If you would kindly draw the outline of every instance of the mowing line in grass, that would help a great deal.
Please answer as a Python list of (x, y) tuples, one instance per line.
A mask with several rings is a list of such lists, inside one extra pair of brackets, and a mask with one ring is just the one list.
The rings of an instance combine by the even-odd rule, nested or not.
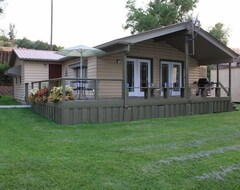
[(232, 139), (239, 138), (240, 134), (240, 133), (237, 132), (237, 133), (225, 135), (220, 135), (213, 137), (205, 138), (201, 138), (189, 141), (180, 142), (168, 143), (155, 144), (146, 146), (133, 147), (129, 147), (123, 148), (114, 149), (114, 151), (121, 152), (141, 153), (148, 151), (160, 149), (165, 148), (173, 150), (185, 147), (199, 147), (210, 142), (214, 142)]
[(240, 145), (232, 145), (234, 146), (229, 146), (223, 147), (216, 149), (211, 150), (203, 151), (197, 153), (191, 154), (186, 154), (181, 156), (175, 157), (171, 157), (155, 162), (155, 166), (161, 164), (167, 165), (171, 164), (175, 162), (183, 162), (198, 159), (209, 157), (209, 156), (217, 154), (223, 154), (227, 152), (234, 151), (240, 151)]
[(240, 170), (240, 163), (238, 164), (231, 165), (227, 167), (221, 167), (220, 170), (217, 171), (213, 171), (209, 173), (206, 173), (200, 176), (196, 176), (195, 179), (200, 180), (198, 181), (207, 180), (214, 180), (219, 181), (224, 180), (225, 177), (229, 174), (237, 170)]

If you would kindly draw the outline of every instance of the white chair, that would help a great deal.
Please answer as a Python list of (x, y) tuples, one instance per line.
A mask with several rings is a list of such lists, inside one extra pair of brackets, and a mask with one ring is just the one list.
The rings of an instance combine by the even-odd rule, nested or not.
[(86, 98), (89, 99), (94, 99), (95, 95), (95, 84), (94, 80), (87, 80), (85, 87)]

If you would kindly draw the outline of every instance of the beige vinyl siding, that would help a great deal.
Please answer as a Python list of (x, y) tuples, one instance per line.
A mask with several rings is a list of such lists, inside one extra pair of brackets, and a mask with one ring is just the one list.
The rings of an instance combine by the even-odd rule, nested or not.
[[(99, 58), (98, 60), (97, 69), (97, 75), (99, 79), (122, 79), (122, 63), (117, 63), (117, 59), (123, 60), (121, 54), (117, 54), (111, 56)], [(120, 81), (112, 82), (100, 81), (99, 86), (99, 95), (101, 98), (120, 97), (122, 96), (122, 82)]]
[(48, 80), (49, 76), (49, 67), (48, 63), (36, 62), (25, 62), (24, 65), (24, 77), (25, 75), (24, 83), (27, 83), (37, 81), (44, 80)]
[(51, 63), (53, 62), (42, 62), (26, 61), (17, 59), (14, 66), (21, 65), (21, 84), (20, 81), (20, 77), (17, 77), (17, 84), (16, 81), (16, 76), (14, 79), (14, 98), (20, 101), (25, 101), (25, 84), (28, 83), (29, 85), (29, 91), (30, 93), (31, 86), (31, 82), (44, 80), (48, 80), (49, 78), (49, 64), (61, 64), (57, 62)]
[[(179, 61), (184, 63), (185, 54), (181, 52), (169, 44), (165, 42), (156, 43), (150, 40), (131, 46), (130, 51), (127, 57), (134, 57), (138, 58), (149, 59), (153, 61), (153, 80), (152, 82), (159, 86), (160, 80), (160, 75), (159, 77), (160, 69), (160, 60), (166, 60)], [(123, 59), (122, 54), (118, 54), (106, 57), (105, 57), (98, 60), (97, 71), (98, 78), (111, 79), (122, 79), (122, 63)], [(200, 69), (197, 61), (190, 57), (189, 72), (190, 70), (189, 77), (189, 86), (193, 88), (192, 91), (195, 91), (195, 87), (193, 86), (193, 82), (198, 80), (200, 77)], [(101, 92), (103, 96), (111, 96), (115, 93), (122, 93), (118, 90), (121, 89), (121, 84), (117, 85), (113, 83), (106, 86), (108, 87), (103, 87), (103, 85), (100, 85)], [(121, 60), (119, 64), (116, 63), (117, 59)]]
[[(160, 60), (180, 61), (184, 63), (185, 57), (184, 53), (178, 50), (169, 44), (163, 41), (164, 42), (156, 43), (150, 40), (145, 42), (137, 44), (131, 47), (131, 51), (128, 56), (147, 58), (152, 58), (153, 60), (153, 83), (159, 84), (159, 78), (160, 80), (159, 74), (160, 70), (159, 65), (160, 67)], [(198, 64), (198, 62), (190, 57), (189, 72), (190, 70), (189, 77), (189, 83), (191, 84), (198, 79), (200, 74), (200, 70)]]
[[(71, 60), (64, 63), (62, 67), (63, 73), (63, 75), (61, 76), (69, 78), (74, 78), (76, 77), (76, 73), (74, 69), (70, 68), (70, 66), (68, 66), (77, 62), (79, 62), (79, 58), (75, 58), (77, 59), (71, 59)], [(65, 75), (66, 73), (67, 70), (67, 76)]]
[(17, 76), (19, 77), (15, 77), (13, 78), (14, 86), (14, 99), (18, 100), (19, 101), (24, 102), (25, 100), (25, 95), (24, 78), (25, 80), (24, 75), (24, 63), (23, 65), (24, 61), (23, 60), (19, 60), (17, 57), (15, 63), (14, 67), (15, 66), (21, 65), (21, 77)]
[[(48, 80), (49, 76), (49, 67), (48, 63), (44, 62), (34, 62), (26, 61), (26, 62), (22, 64), (22, 69), (24, 73), (25, 74), (21, 75), (25, 77), (24, 80), (23, 88), (26, 89), (25, 88), (24, 84), (26, 83), (30, 84), (28, 85), (29, 89), (29, 93), (30, 93), (31, 87), (31, 82), (43, 80)], [(23, 90), (23, 99), (24, 101), (25, 94), (25, 90)], [(35, 87), (36, 88), (38, 88), (37, 83)]]
[(103, 79), (122, 79), (122, 64), (121, 60), (120, 63), (117, 63), (117, 59), (122, 60), (122, 55), (120, 54), (115, 54), (117, 55), (112, 55), (107, 57), (99, 58), (98, 61), (97, 74), (98, 78)]
[[(90, 57), (89, 59), (88, 57), (87, 64), (87, 78), (97, 78), (97, 58), (95, 57)], [(76, 71), (69, 66), (74, 63), (79, 62), (79, 58), (74, 58), (76, 59), (72, 59), (68, 61), (63, 64), (63, 76), (69, 78), (75, 78), (76, 76)], [(66, 73), (67, 70), (67, 76), (65, 75)]]
[(88, 63), (87, 68), (87, 77), (90, 78), (96, 79), (97, 77), (97, 69), (98, 59), (95, 57), (90, 57), (92, 58), (88, 58), (88, 62), (86, 63)]

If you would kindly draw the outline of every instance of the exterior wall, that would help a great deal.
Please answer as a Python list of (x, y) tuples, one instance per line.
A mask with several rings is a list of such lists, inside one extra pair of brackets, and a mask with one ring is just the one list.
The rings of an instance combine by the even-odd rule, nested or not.
[(95, 57), (92, 57), (88, 58), (87, 73), (87, 77), (89, 78), (96, 79), (97, 77), (97, 69), (98, 59)]
[(24, 101), (24, 95), (25, 97), (24, 92), (25, 92), (24, 89), (24, 76), (23, 65), (24, 67), (23, 63), (24, 63), (21, 59), (20, 61), (17, 57), (14, 67), (15, 66), (21, 65), (22, 69), (21, 67), (21, 77), (17, 76), (19, 77), (14, 77), (13, 79), (13, 83), (14, 87), (13, 89), (14, 97), (13, 95), (14, 99), (21, 101)]
[[(121, 54), (117, 54), (106, 57), (100, 58), (98, 59), (97, 70), (97, 75), (99, 79), (121, 79), (123, 78), (122, 69), (122, 63), (117, 63), (116, 60), (118, 59), (122, 59), (122, 58)], [(100, 98), (106, 98), (117, 97), (121, 97), (122, 95), (122, 83), (119, 81), (115, 82), (103, 81), (99, 84), (99, 94)]]
[[(96, 57), (90, 57), (89, 59), (88, 57), (87, 68), (87, 77), (89, 78), (96, 79), (97, 77), (97, 61), (98, 61)], [(72, 59), (68, 61), (64, 62), (63, 67), (63, 77), (74, 78), (76, 77), (76, 72), (69, 66), (74, 63), (79, 62), (79, 58), (76, 59)], [(67, 76), (66, 74), (67, 72)]]
[(48, 80), (49, 78), (49, 64), (62, 64), (58, 62), (51, 63), (53, 62), (44, 62), (26, 61), (20, 60), (17, 58), (14, 66), (21, 65), (21, 77), (14, 77), (14, 97), (16, 100), (24, 102), (25, 100), (25, 84), (28, 83), (29, 85), (29, 89), (30, 91), (31, 87), (30, 83), (36, 81), (44, 80)]
[[(231, 97), (233, 102), (240, 102), (240, 90), (239, 86), (240, 76), (240, 68), (238, 67), (233, 67), (231, 70), (231, 77), (232, 75), (231, 82)], [(219, 80), (223, 85), (223, 86), (228, 88), (229, 86), (229, 69), (220, 69), (219, 72)], [(213, 69), (215, 70), (211, 70), (211, 81), (216, 82), (217, 80), (217, 70)], [(221, 95), (225, 96), (225, 93), (222, 89), (221, 94)]]
[[(158, 85), (160, 84), (160, 75), (159, 77), (160, 69), (160, 60), (166, 60), (179, 61), (184, 63), (185, 56), (183, 52), (181, 52), (172, 46), (164, 42), (157, 43), (150, 40), (149, 41), (143, 42), (135, 45), (131, 47), (128, 57), (134, 57), (152, 59), (153, 61), (153, 80), (152, 82)], [(123, 59), (122, 54), (117, 54), (99, 59), (97, 66), (97, 74), (98, 78), (111, 79), (122, 79), (123, 76), (122, 71), (122, 61)], [(197, 61), (190, 57), (189, 80), (190, 87), (191, 87), (194, 94), (196, 88), (192, 83), (196, 81), (200, 78), (200, 68)], [(107, 89), (103, 88), (102, 96), (107, 96), (105, 95), (112, 96), (116, 92), (117, 94), (121, 93), (121, 84), (111, 83), (113, 84), (108, 84)], [(116, 61), (118, 59), (121, 61), (118, 65)]]
[[(156, 43), (152, 41), (145, 41), (147, 42), (140, 43), (132, 47), (128, 56), (148, 58), (153, 58), (153, 82), (158, 84), (160, 83), (159, 78), (159, 74), (160, 70), (159, 65), (160, 67), (160, 60), (167, 60), (184, 62), (185, 58), (185, 57), (184, 53), (178, 50), (169, 44), (163, 41), (158, 43)], [(190, 65), (189, 72), (190, 70), (189, 77), (189, 83), (191, 84), (199, 78), (200, 74), (200, 69), (196, 60), (195, 60), (190, 57), (190, 62), (189, 67)]]
[(74, 59), (64, 62), (63, 66), (62, 64), (63, 75), (61, 76), (65, 77), (74, 78), (76, 77), (76, 73), (75, 73), (74, 69), (73, 69), (68, 66), (79, 61), (79, 57), (78, 59)]

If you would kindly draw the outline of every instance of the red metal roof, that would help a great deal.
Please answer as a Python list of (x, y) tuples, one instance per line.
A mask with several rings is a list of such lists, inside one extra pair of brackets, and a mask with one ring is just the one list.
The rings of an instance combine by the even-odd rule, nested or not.
[(58, 61), (64, 58), (65, 56), (59, 54), (54, 51), (39, 50), (25, 49), (14, 49), (14, 51), (19, 59), (31, 60), (44, 61)]

